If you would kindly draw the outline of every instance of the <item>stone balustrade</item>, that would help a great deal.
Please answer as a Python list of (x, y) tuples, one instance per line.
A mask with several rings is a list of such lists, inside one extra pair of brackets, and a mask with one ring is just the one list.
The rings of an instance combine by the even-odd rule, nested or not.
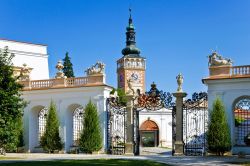
[(210, 66), (209, 69), (210, 74), (209, 77), (212, 78), (226, 78), (243, 77), (250, 77), (250, 65), (238, 66), (224, 65), (220, 65), (222, 66)]
[(250, 75), (250, 65), (247, 65), (243, 66), (235, 66), (231, 67), (231, 75), (233, 76), (246, 75)]
[(85, 77), (67, 78), (60, 78), (44, 80), (34, 80), (20, 81), (20, 83), (24, 85), (23, 90), (35, 90), (46, 89), (61, 88), (74, 87), (89, 86), (104, 85), (105, 83), (105, 75), (99, 74), (95, 75), (93, 75)]

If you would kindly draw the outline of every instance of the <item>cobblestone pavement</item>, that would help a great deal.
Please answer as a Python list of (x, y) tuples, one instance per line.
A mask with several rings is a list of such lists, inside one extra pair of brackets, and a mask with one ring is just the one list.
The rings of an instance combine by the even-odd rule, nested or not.
[(190, 157), (184, 156), (180, 157), (175, 157), (168, 155), (162, 154), (164, 155), (152, 155), (154, 154), (148, 155), (135, 156), (117, 155), (109, 155), (103, 154), (97, 155), (75, 154), (54, 154), (34, 153), (8, 153), (5, 157), (12, 158), (16, 158), (12, 160), (0, 160), (0, 164), (3, 163), (13, 162), (32, 161), (38, 161), (59, 160), (65, 160), (69, 159), (74, 160), (98, 159), (119, 159), (140, 160), (151, 160), (171, 165), (182, 166), (238, 166), (235, 164), (230, 164), (228, 163), (235, 162), (246, 161), (250, 161), (250, 157), (249, 157), (245, 159), (239, 159), (235, 156), (231, 157)]

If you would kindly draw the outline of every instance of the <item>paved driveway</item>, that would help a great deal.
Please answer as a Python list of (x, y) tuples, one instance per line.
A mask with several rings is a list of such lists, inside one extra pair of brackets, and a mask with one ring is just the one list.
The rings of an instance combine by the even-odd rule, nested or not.
[[(69, 159), (74, 160), (98, 159), (124, 159), (145, 160), (151, 160), (159, 162), (166, 163), (171, 165), (186, 166), (219, 166), (217, 165), (224, 166), (228, 166), (232, 165), (237, 166), (234, 164), (228, 164), (231, 162), (243, 161), (242, 159), (238, 159), (236, 156), (230, 157), (185, 157), (187, 156), (181, 157), (175, 157), (168, 155), (150, 155), (134, 156), (108, 155), (104, 154), (96, 155), (74, 154), (55, 154), (33, 153), (32, 154), (26, 153), (9, 153), (5, 156), (7, 157), (12, 158), (18, 158), (20, 159), (8, 160), (0, 160), (0, 163), (12, 162), (33, 161), (37, 161), (58, 160), (65, 160)], [(244, 159), (244, 161), (250, 161), (250, 158), (246, 158), (248, 159)]]

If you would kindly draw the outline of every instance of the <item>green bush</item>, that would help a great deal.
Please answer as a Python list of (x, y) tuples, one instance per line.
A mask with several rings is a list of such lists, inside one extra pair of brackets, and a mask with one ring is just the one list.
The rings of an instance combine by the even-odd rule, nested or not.
[(63, 146), (59, 133), (59, 122), (56, 109), (56, 105), (51, 101), (48, 112), (46, 123), (45, 132), (41, 139), (40, 143), (42, 148), (50, 153), (54, 153), (55, 150), (61, 150)]
[(231, 150), (231, 143), (229, 126), (228, 125), (224, 106), (222, 102), (218, 97), (214, 102), (213, 104), (213, 108), (210, 115), (210, 119), (208, 129), (207, 135), (208, 149), (211, 151), (209, 152), (215, 153), (220, 156), (221, 155), (223, 156), (225, 152)]
[(102, 140), (100, 128), (100, 124), (97, 110), (96, 106), (90, 101), (86, 106), (84, 112), (83, 129), (80, 137), (79, 144), (80, 150), (87, 153), (91, 153), (95, 151), (99, 151), (102, 147)]

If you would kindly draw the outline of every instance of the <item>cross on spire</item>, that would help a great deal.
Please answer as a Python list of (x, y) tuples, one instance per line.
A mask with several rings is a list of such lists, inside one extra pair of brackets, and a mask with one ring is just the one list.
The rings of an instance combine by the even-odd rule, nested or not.
[(129, 25), (133, 24), (132, 23), (132, 15), (131, 12), (132, 14), (132, 9), (130, 7), (129, 10)]

